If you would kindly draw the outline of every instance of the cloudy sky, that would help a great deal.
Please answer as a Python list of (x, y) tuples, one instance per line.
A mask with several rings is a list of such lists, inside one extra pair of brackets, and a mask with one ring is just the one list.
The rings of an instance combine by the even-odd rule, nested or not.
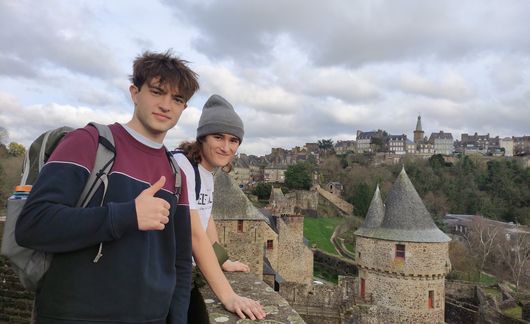
[(27, 145), (42, 131), (62, 125), (82, 126), (89, 121), (105, 123), (129, 121), (132, 111), (128, 90), (132, 59), (145, 50), (164, 51), (170, 48), (187, 61), (200, 76), (201, 90), (190, 102), (177, 127), (168, 133), (166, 144), (171, 149), (183, 139), (193, 139), (202, 106), (210, 94), (219, 93), (233, 103), (245, 122), (246, 134), (240, 152), (260, 155), (270, 153), (271, 146), (289, 148), (325, 138), (334, 140), (355, 139), (356, 131), (383, 129), (392, 134), (412, 134), (419, 113), (426, 134), (443, 130), (460, 139), (460, 133), (489, 133), (493, 136), (530, 135), (530, 0), (415, 1), (369, 0), (364, 1), (254, 0), (109, 1), (105, 0), (75, 1), (58, 1), (0, 0), (0, 126), (8, 130), (9, 140)]

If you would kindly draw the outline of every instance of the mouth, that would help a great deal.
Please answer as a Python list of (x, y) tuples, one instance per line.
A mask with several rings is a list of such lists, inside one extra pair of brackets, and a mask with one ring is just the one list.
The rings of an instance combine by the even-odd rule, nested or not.
[(153, 113), (153, 115), (154, 115), (156, 119), (163, 121), (171, 120), (169, 119), (171, 118), (167, 116), (159, 113)]

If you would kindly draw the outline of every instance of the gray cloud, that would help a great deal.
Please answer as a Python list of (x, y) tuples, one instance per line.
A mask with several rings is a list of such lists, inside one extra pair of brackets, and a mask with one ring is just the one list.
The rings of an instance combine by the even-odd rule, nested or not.
[[(23, 66), (24, 65), (31, 67), (31, 71), (52, 67), (59, 69), (67, 69), (74, 73), (78, 73), (98, 78), (106, 78), (121, 73), (109, 50), (103, 43), (99, 41), (97, 35), (90, 35), (85, 32), (86, 25), (90, 20), (95, 18), (88, 7), (70, 7), (71, 4), (60, 1), (51, 1), (42, 6), (35, 6), (35, 2), (24, 0), (19, 1), (0, 1), (0, 43), (9, 45), (0, 47), (0, 56), (7, 57)], [(3, 75), (16, 71), (2, 70)]]
[(303, 51), (318, 65), (346, 65), (357, 66), (364, 63), (396, 61), (421, 56), (436, 56), (456, 60), (471, 53), (501, 49), (507, 52), (527, 53), (530, 49), (530, 40), (527, 36), (528, 25), (527, 18), (530, 13), (530, 3), (518, 0), (505, 2), (457, 1), (430, 2), (413, 0), (406, 1), (348, 2), (333, 0), (317, 5), (302, 0), (288, 1), (271, 0), (267, 1), (219, 1), (175, 3), (165, 2), (179, 13), (180, 18), (187, 19), (201, 32), (195, 43), (197, 49), (215, 60), (229, 58), (242, 62), (266, 62), (269, 58), (276, 39), (283, 34), (289, 35)]
[[(527, 1), (509, 0), (504, 2), (458, 1), (427, 2), (418, 0), (353, 2), (334, 0), (319, 2), (297, 0), (277, 1), (192, 0), (175, 2), (166, 0), (145, 8), (139, 4), (124, 6), (113, 2), (53, 1), (41, 2), (0, 0), (0, 114), (0, 126), (5, 126), (16, 141), (27, 141), (45, 129), (67, 124), (83, 126), (87, 121), (104, 118), (104, 122), (129, 118), (131, 111), (127, 90), (130, 61), (143, 50), (176, 49), (200, 75), (201, 90), (193, 99), (176, 128), (168, 133), (167, 140), (170, 147), (194, 136), (202, 104), (213, 92), (225, 96), (242, 116), (247, 129), (243, 149), (248, 153), (268, 153), (271, 146), (291, 147), (324, 138), (354, 139), (356, 130), (386, 129), (391, 134), (412, 134), (417, 115), (421, 113), (425, 132), (451, 131), (456, 139), (463, 132), (476, 132), (502, 136), (527, 134), (530, 115), (530, 41), (528, 37), (530, 5)], [(139, 9), (145, 9), (145, 14), (157, 18), (144, 22), (138, 19)]]

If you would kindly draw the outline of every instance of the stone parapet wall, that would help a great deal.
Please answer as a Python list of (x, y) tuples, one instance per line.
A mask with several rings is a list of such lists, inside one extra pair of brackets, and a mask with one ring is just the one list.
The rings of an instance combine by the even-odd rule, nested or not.
[[(377, 270), (382, 272), (397, 273), (407, 276), (445, 276), (450, 269), (450, 264), (448, 252), (448, 243), (430, 243), (400, 242), (381, 240), (357, 236), (356, 239), (356, 263), (361, 268)], [(396, 244), (405, 244), (405, 258), (396, 258), (395, 255)]]
[(476, 284), (472, 283), (463, 282), (459, 281), (447, 280), (445, 282), (445, 291), (447, 296), (451, 296), (454, 298), (461, 300), (463, 299), (468, 300), (476, 300)]
[[(267, 315), (265, 320), (271, 323), (289, 323), (296, 324), (305, 322), (283, 297), (254, 275), (250, 273), (237, 273), (225, 273), (226, 276), (235, 292), (242, 296), (257, 300), (262, 304)], [(205, 301), (209, 315), (210, 323), (225, 323), (229, 324), (242, 323), (238, 316), (227, 311), (210, 289), (207, 284), (200, 289)]]

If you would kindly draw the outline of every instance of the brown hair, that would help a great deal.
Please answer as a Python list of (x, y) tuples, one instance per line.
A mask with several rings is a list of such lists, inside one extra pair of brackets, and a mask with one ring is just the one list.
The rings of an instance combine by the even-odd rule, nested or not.
[[(192, 142), (186, 141), (181, 143), (178, 148), (182, 150), (188, 159), (193, 163), (199, 164), (202, 160), (201, 149), (202, 151), (202, 144), (206, 136), (203, 136)], [(232, 172), (233, 167), (230, 161), (229, 163), (221, 168), (221, 170), (227, 173)]]
[(159, 78), (160, 84), (168, 84), (173, 89), (178, 89), (181, 95), (187, 102), (199, 88), (198, 75), (187, 66), (189, 62), (174, 56), (170, 49), (164, 53), (157, 53), (146, 51), (135, 59), (133, 63), (133, 73), (130, 77), (130, 80), (139, 90), (145, 82), (149, 82), (154, 78)]

